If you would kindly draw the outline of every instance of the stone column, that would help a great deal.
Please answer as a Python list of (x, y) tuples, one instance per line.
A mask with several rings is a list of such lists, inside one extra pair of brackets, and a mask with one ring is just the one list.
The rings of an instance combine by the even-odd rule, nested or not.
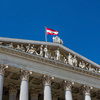
[(0, 100), (2, 100), (3, 89), (3, 85), (4, 77), (5, 69), (8, 68), (8, 65), (6, 65), (0, 64)]
[(66, 81), (65, 79), (64, 84), (65, 96), (65, 100), (72, 100), (72, 96), (71, 89), (73, 83), (74, 85), (74, 82)]
[(93, 87), (84, 85), (83, 87), (83, 91), (85, 96), (85, 100), (91, 100), (90, 92), (92, 88), (93, 90)]
[(51, 91), (51, 80), (55, 78), (53, 77), (52, 77), (44, 75), (43, 78), (44, 90), (44, 100), (52, 100)]
[(9, 100), (16, 100), (17, 91), (16, 87), (17, 86), (11, 83), (10, 84), (9, 89), (10, 87), (9, 94)]
[(32, 72), (25, 70), (21, 70), (21, 79), (20, 92), (20, 96), (19, 100), (28, 100), (28, 94), (29, 96), (28, 91), (28, 85), (29, 75), (33, 73)]
[(31, 91), (31, 96), (30, 94), (31, 100), (38, 100), (38, 91), (36, 89), (32, 88)]

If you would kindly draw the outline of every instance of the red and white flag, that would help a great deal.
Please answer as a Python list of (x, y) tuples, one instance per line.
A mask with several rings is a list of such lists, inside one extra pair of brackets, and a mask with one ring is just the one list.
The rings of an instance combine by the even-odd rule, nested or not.
[(52, 35), (58, 35), (58, 31), (51, 29), (46, 27), (46, 30), (47, 34)]

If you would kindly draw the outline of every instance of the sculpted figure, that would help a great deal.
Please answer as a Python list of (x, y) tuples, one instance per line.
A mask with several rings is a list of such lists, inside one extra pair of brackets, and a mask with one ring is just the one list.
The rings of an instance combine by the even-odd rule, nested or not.
[(13, 48), (14, 48), (13, 43), (9, 44), (7, 44), (8, 47)]
[(68, 64), (66, 63), (68, 63), (66, 58), (64, 56), (64, 63)]
[(47, 58), (48, 58), (48, 51), (47, 46), (45, 46), (44, 51), (45, 52), (44, 57)]
[(21, 50), (20, 46), (18, 45), (17, 44), (16, 50)]
[(61, 38), (60, 40), (60, 44), (64, 45), (63, 44), (63, 42)]
[(67, 56), (68, 62), (68, 64), (73, 65), (73, 59), (71, 54), (69, 52), (68, 58)]
[(100, 68), (96, 68), (95, 72), (98, 73), (100, 73)]
[(55, 60), (60, 60), (60, 55), (61, 57), (60, 53), (59, 48), (56, 50), (55, 51)]
[(4, 42), (0, 42), (0, 45), (4, 44), (2, 43)]
[(40, 48), (40, 54), (39, 55), (43, 57), (43, 45), (41, 45)]
[(82, 68), (86, 68), (86, 65), (84, 61), (83, 61), (79, 63), (79, 67)]
[(20, 49), (20, 50), (25, 51), (25, 49), (22, 43)]
[(35, 51), (34, 44), (33, 47), (32, 45), (28, 51), (28, 53), (32, 53), (31, 54), (35, 53)]
[(77, 61), (76, 56), (75, 54), (73, 60), (72, 58), (73, 65), (77, 67)]
[(60, 37), (56, 36), (57, 37), (53, 37), (53, 42), (56, 43), (63, 44), (62, 38), (61, 40)]
[(49, 58), (50, 59), (51, 58), (51, 54), (49, 52), (47, 48), (47, 46), (45, 46), (44, 51), (45, 52), (44, 56), (45, 58)]
[(31, 46), (29, 43), (27, 47), (26, 45), (26, 52), (28, 52)]
[(89, 71), (95, 72), (95, 68), (93, 68), (92, 69), (91, 64), (90, 64), (87, 66)]

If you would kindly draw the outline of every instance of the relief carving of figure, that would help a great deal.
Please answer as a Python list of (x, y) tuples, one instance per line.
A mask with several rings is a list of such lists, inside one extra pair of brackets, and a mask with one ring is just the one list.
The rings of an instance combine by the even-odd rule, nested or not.
[(44, 51), (45, 52), (44, 56), (45, 58), (49, 58), (50, 59), (51, 58), (51, 54), (49, 52), (47, 48), (47, 46), (45, 46)]
[(18, 50), (25, 51), (25, 47), (24, 49), (23, 44), (20, 45), (22, 46), (18, 45), (17, 44), (16, 50)]
[(27, 52), (29, 53), (38, 55), (38, 54), (35, 49), (34, 46), (35, 45), (31, 46), (29, 50)]
[(86, 68), (86, 65), (84, 61), (83, 61), (79, 63), (79, 67), (82, 68)]
[(26, 45), (26, 52), (28, 52), (31, 47), (31, 45), (29, 43), (27, 47)]
[(33, 46), (31, 46), (29, 50), (26, 52), (33, 54), (35, 52), (34, 48), (34, 44)]
[(59, 48), (56, 50), (55, 51), (55, 60), (60, 60), (60, 55), (61, 57), (60, 53)]
[(0, 45), (4, 44), (2, 43), (4, 42), (0, 42)]
[(40, 54), (39, 55), (43, 57), (43, 45), (41, 45), (40, 48)]
[(73, 65), (73, 59), (71, 54), (69, 52), (68, 58), (67, 56), (68, 62), (68, 64)]
[(98, 73), (100, 73), (100, 68), (96, 68), (95, 72)]
[(66, 58), (64, 56), (64, 63), (67, 64), (68, 63)]
[(77, 62), (78, 62), (76, 58), (76, 56), (75, 54), (73, 60), (72, 58), (73, 65), (77, 67)]
[(45, 46), (44, 51), (45, 52), (44, 57), (47, 58), (48, 58), (48, 51), (47, 46)]
[(11, 43), (6, 45), (9, 46), (7, 47), (14, 48), (13, 43)]
[(96, 71), (95, 68), (93, 68), (92, 69), (91, 64), (87, 64), (89, 65), (87, 67), (89, 71), (95, 72)]
[(21, 50), (20, 46), (18, 45), (17, 44), (16, 50)]
[(20, 49), (21, 50), (25, 52), (25, 48), (24, 48), (23, 44), (21, 44)]

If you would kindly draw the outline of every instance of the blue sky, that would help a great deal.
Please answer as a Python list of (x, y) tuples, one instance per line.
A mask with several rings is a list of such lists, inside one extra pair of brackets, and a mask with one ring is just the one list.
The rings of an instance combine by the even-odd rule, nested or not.
[[(13, 38), (26, 39), (42, 41), (45, 41), (45, 29), (44, 25), (52, 29), (58, 30), (60, 38), (64, 41), (64, 46), (65, 46), (84, 56), (97, 63), (100, 64), (100, 0), (0, 0), (0, 37), (6, 37)], [(52, 42), (52, 36), (49, 36), (48, 34), (48, 41), (51, 42)]]

